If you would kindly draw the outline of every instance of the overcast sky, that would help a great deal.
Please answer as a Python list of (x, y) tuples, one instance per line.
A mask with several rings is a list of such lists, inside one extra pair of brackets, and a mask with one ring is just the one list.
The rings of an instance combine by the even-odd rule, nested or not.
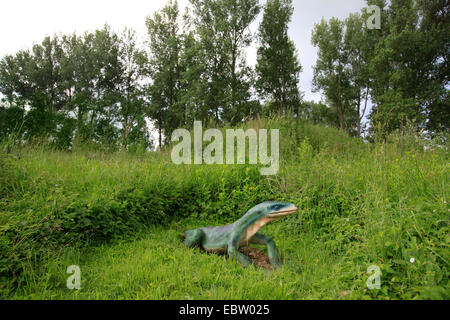
[[(134, 28), (142, 40), (146, 37), (145, 18), (164, 6), (168, 0), (79, 0), (75, 1), (63, 0), (11, 0), (2, 2), (0, 6), (0, 57), (17, 52), (18, 50), (30, 48), (33, 43), (40, 43), (45, 36), (60, 33), (64, 34), (71, 33), (75, 31), (80, 34), (87, 30), (101, 29), (105, 23), (109, 24), (114, 31), (119, 32), (126, 27)], [(360, 12), (366, 4), (365, 0), (294, 0), (294, 12), (290, 26), (289, 33), (296, 45), (298, 52), (298, 56), (303, 68), (300, 80), (300, 87), (307, 100), (320, 100), (320, 94), (311, 92), (311, 83), (313, 76), (312, 68), (315, 63), (317, 51), (311, 44), (311, 34), (314, 23), (319, 23), (322, 17), (326, 19), (333, 17), (346, 18), (350, 12)], [(256, 58), (256, 47), (248, 48), (247, 62), (253, 66)], [(260, 15), (251, 28), (255, 32), (263, 14)], [(183, 13), (188, 0), (178, 0)]]

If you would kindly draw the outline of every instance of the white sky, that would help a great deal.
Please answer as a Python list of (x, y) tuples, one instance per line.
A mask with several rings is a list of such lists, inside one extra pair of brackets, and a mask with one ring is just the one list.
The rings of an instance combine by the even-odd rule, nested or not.
[[(121, 32), (126, 26), (135, 29), (142, 41), (146, 38), (145, 18), (166, 4), (168, 0), (79, 0), (75, 1), (67, 0), (7, 0), (0, 3), (0, 57), (17, 52), (18, 50), (30, 48), (32, 44), (41, 42), (45, 36), (61, 33), (65, 34), (76, 32), (80, 34), (87, 30), (101, 29), (105, 23), (109, 24), (114, 31)], [(314, 24), (319, 22), (323, 16), (327, 19), (332, 17), (345, 18), (352, 12), (360, 12), (366, 4), (365, 0), (294, 0), (294, 12), (288, 33), (295, 43), (298, 51), (298, 56), (303, 68), (300, 78), (300, 88), (306, 100), (320, 101), (321, 97), (320, 93), (311, 93), (311, 84), (313, 77), (313, 68), (317, 55), (317, 50), (311, 44), (311, 34)], [(247, 50), (247, 60), (250, 65), (254, 65), (256, 58), (256, 44)], [(189, 0), (178, 0), (182, 14)], [(262, 17), (262, 12), (257, 20), (252, 24), (251, 29), (255, 32)]]

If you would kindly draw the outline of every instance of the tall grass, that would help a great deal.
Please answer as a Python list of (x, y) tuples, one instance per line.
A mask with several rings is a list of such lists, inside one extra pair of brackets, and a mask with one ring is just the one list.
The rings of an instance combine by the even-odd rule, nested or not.
[[(244, 128), (280, 128), (281, 167), (278, 175), (265, 177), (260, 175), (257, 167), (246, 165), (173, 165), (168, 152), (137, 155), (81, 151), (69, 153), (51, 150), (45, 147), (19, 147), (0, 157), (1, 179), (0, 224), (1, 291), (5, 297), (77, 298), (76, 294), (65, 290), (63, 278), (67, 276), (61, 268), (69, 260), (86, 264), (91, 286), (77, 295), (87, 298), (262, 298), (379, 298), (448, 298), (449, 228), (448, 184), (449, 178), (448, 154), (444, 148), (427, 149), (406, 137), (398, 137), (387, 144), (368, 144), (332, 129), (306, 124), (293, 119), (272, 118), (268, 120), (255, 120), (245, 124)], [(293, 201), (299, 208), (299, 214), (267, 227), (285, 254), (286, 267), (266, 278), (256, 269), (244, 269), (222, 258), (185, 249), (175, 238), (184, 228), (233, 222), (255, 204), (270, 199)], [(368, 265), (378, 265), (383, 273), (381, 290), (368, 290), (365, 284)], [(120, 254), (119, 265), (103, 275), (98, 274), (109, 262), (109, 254)], [(259, 291), (235, 284), (242, 276), (259, 283)], [(145, 269), (145, 264), (161, 270), (161, 274)], [(126, 273), (137, 274), (128, 281), (121, 275)], [(223, 279), (212, 275), (216, 273), (223, 274)], [(86, 256), (79, 254), (90, 248)], [(183, 277), (176, 273), (182, 268)], [(286, 287), (278, 287), (284, 280)], [(143, 240), (134, 240), (139, 234)]]

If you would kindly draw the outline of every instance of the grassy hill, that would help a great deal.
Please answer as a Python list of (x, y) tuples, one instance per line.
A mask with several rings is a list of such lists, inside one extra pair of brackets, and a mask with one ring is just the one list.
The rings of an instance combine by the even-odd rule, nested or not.
[[(306, 124), (293, 119), (274, 119), (249, 121), (244, 128), (280, 128), (280, 170), (276, 176), (261, 176), (257, 167), (250, 165), (176, 165), (171, 162), (170, 152), (127, 154), (75, 150), (69, 153), (49, 149), (44, 146), (12, 146), (3, 143), (0, 161), (0, 294), (3, 298), (70, 299), (85, 298), (108, 299), (347, 299), (450, 299), (449, 276), (449, 173), (448, 154), (445, 148), (424, 148), (422, 140), (415, 136), (394, 136), (385, 144), (368, 144), (333, 129)], [(299, 213), (268, 225), (261, 231), (274, 237), (285, 265), (280, 271), (269, 272), (254, 266), (246, 268), (221, 256), (184, 248), (177, 236), (186, 229), (233, 222), (253, 206), (265, 200), (287, 200), (297, 205)], [(66, 268), (70, 265), (80, 265), (82, 276), (82, 290), (66, 289)], [(381, 268), (381, 289), (369, 290), (366, 285), (371, 264)]]

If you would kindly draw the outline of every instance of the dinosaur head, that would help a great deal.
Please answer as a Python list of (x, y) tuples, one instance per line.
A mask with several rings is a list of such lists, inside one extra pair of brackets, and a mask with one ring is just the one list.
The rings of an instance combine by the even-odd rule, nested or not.
[(266, 219), (273, 220), (290, 215), (297, 212), (298, 208), (293, 204), (289, 202), (272, 201), (268, 201), (259, 204), (248, 211), (246, 215), (252, 216), (258, 219)]
[(267, 218), (276, 219), (296, 213), (298, 209), (295, 205), (289, 202), (270, 201), (268, 202), (263, 203), (263, 210), (262, 214), (266, 216)]
[(267, 201), (259, 204), (252, 208), (240, 219), (236, 223), (236, 225), (241, 227), (241, 229), (245, 230), (244, 236), (244, 240), (248, 240), (262, 228), (266, 224), (270, 222), (292, 214), (298, 211), (297, 207), (293, 204), (288, 202), (271, 201)]

